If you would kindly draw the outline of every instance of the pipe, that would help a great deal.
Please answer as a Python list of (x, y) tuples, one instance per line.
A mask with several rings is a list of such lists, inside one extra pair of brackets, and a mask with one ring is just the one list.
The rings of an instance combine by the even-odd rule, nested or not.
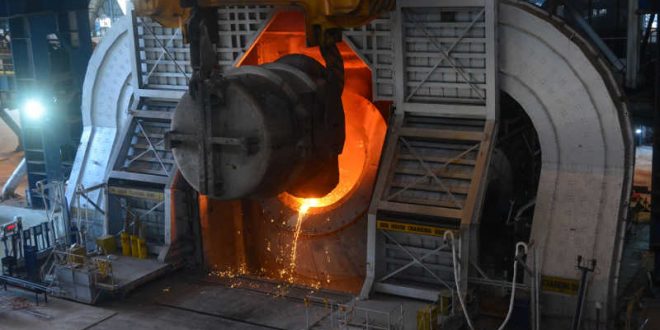
[(567, 15), (571, 15), (571, 17), (575, 22), (576, 24), (592, 42), (601, 52), (604, 56), (616, 69), (619, 73), (625, 69), (625, 65), (621, 61), (613, 52), (604, 42), (600, 37), (573, 6), (568, 2), (564, 2), (565, 7), (568, 11)]
[(3, 187), (1, 196), (0, 196), (2, 200), (10, 198), (14, 195), (15, 190), (27, 173), (27, 168), (25, 159), (24, 157), (17, 166)]
[(600, 313), (602, 309), (602, 303), (598, 302), (596, 302), (596, 330), (600, 330)]
[(463, 311), (468, 326), (471, 330), (475, 330), (474, 329), (472, 322), (468, 314), (460, 289), (459, 278), (458, 273), (456, 253), (455, 242), (453, 232), (447, 230), (444, 234), (444, 239), (447, 243), (448, 237), (451, 239), (453, 267), (454, 276), (459, 302)]
[[(654, 118), (653, 152), (652, 157), (652, 187), (660, 187), (660, 134), (657, 133), (660, 132), (660, 40), (656, 40), (656, 60), (655, 67), (656, 71), (655, 76), (655, 97), (654, 101), (655, 105)], [(654, 263), (654, 281), (660, 281), (660, 189), (652, 189), (651, 194), (651, 211), (650, 234), (650, 249), (655, 252)]]
[(583, 266), (582, 260), (583, 260), (582, 256), (578, 255), (577, 262), (578, 263), (577, 267), (581, 272), (581, 276), (579, 288), (577, 301), (576, 312), (573, 319), (572, 329), (577, 330), (581, 329), (581, 324), (584, 308), (584, 303), (587, 295), (588, 283), (588, 273), (594, 272), (596, 265), (596, 260), (594, 259), (587, 261)]
[(5, 122), (6, 125), (13, 131), (16, 136), (18, 140), (18, 145), (16, 149), (16, 151), (18, 151), (22, 150), (22, 142), (21, 131), (20, 127), (6, 111), (6, 109), (4, 109), (0, 108), (0, 119)]
[(524, 205), (518, 210), (514, 219), (514, 221), (518, 222), (522, 216), (524, 212), (533, 207), (536, 205), (536, 198), (533, 199)]
[(628, 1), (627, 33), (626, 56), (626, 87), (633, 89), (637, 88), (638, 76), (640, 60), (640, 52), (641, 48), (640, 41), (640, 22), (638, 13), (639, 1)]
[[(456, 252), (454, 234), (450, 231), (446, 231), (444, 234), (444, 239), (446, 243), (448, 239), (451, 239), (452, 255), (453, 267), (455, 283), (458, 297), (464, 315), (469, 328), (475, 330), (467, 311), (461, 292), (459, 281)], [(497, 330), (503, 330), (511, 317), (515, 300), (516, 280), (517, 274), (518, 256), (519, 256), (518, 252), (522, 247), (523, 254), (527, 256), (528, 250), (527, 245), (523, 242), (518, 242), (515, 247), (514, 258), (514, 269), (512, 283), (512, 289), (508, 312), (503, 322)]]
[(521, 220), (522, 216), (526, 211), (535, 206), (536, 202), (536, 198), (534, 198), (528, 202), (520, 207), (516, 212), (515, 216), (513, 217), (513, 221), (511, 221), (513, 210), (513, 208), (510, 209), (509, 216), (508, 216), (506, 224), (509, 225), (513, 222), (517, 222)]
[(535, 322), (535, 330), (540, 330), (540, 321), (541, 317), (540, 308), (540, 276), (538, 259), (537, 246), (534, 246), (534, 268), (535, 272), (534, 277), (535, 287), (535, 291), (534, 293), (536, 298), (535, 301), (535, 307), (534, 305), (536, 317)]
[[(654, 22), (657, 14), (653, 13), (651, 14), (650, 15), (649, 20), (645, 29), (645, 30), (642, 41), (640, 53), (640, 56), (644, 57), (646, 54), (646, 49), (650, 42), (650, 38), (652, 33), (653, 25)], [(640, 61), (645, 63), (645, 60), (640, 60)]]

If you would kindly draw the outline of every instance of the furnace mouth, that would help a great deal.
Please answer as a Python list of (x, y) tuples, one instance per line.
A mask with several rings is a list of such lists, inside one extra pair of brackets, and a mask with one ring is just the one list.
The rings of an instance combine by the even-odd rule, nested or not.
[(346, 118), (345, 122), (346, 136), (343, 152), (339, 156), (339, 181), (336, 187), (328, 194), (319, 198), (300, 198), (286, 192), (280, 194), (276, 197), (263, 200), (262, 205), (265, 213), (276, 219), (276, 223), (281, 224), (289, 228), (295, 227), (301, 208), (305, 205), (305, 218), (301, 228), (305, 235), (325, 234), (338, 230), (358, 220), (368, 207), (386, 130), (386, 124), (380, 112), (375, 105), (365, 98), (351, 91), (345, 91), (342, 98)]
[[(369, 207), (385, 138), (387, 127), (382, 111), (372, 103), (373, 87), (371, 68), (355, 52), (348, 43), (341, 42), (337, 45), (343, 59), (345, 72), (344, 87), (340, 103), (343, 107), (345, 139), (340, 152), (334, 160), (338, 183), (322, 193), (307, 193), (289, 189), (268, 196), (264, 195), (244, 200), (231, 211), (237, 222), (224, 221), (222, 234), (229, 236), (227, 242), (238, 242), (235, 249), (227, 248), (226, 244), (218, 242), (218, 253), (226, 253), (229, 259), (237, 265), (244, 263), (251, 274), (290, 284), (356, 293), (363, 283), (367, 228), (365, 215)], [(273, 66), (266, 63), (277, 62), (289, 54), (300, 54), (314, 59), (325, 66), (325, 61), (318, 47), (306, 47), (304, 17), (300, 12), (281, 11), (277, 13), (252, 46), (238, 62), (237, 66)], [(301, 186), (315, 188), (310, 175), (301, 175)], [(323, 166), (313, 165), (311, 174), (325, 174)], [(303, 203), (310, 206), (303, 215), (300, 211)], [(323, 138), (317, 134), (313, 138)], [(384, 107), (390, 102), (383, 102)], [(290, 161), (286, 166), (293, 166)]]
[[(353, 118), (347, 120), (345, 125), (346, 139), (344, 144), (343, 151), (339, 156), (338, 164), (339, 166), (339, 181), (333, 190), (326, 195), (318, 198), (308, 198), (298, 197), (285, 191), (277, 197), (285, 203), (290, 209), (300, 212), (302, 207), (308, 207), (303, 213), (313, 214), (322, 212), (326, 209), (341, 204), (344, 199), (350, 197), (359, 184), (360, 180), (366, 169), (368, 138), (364, 128)], [(361, 107), (365, 105), (362, 98), (348, 91), (342, 98), (346, 108), (351, 112), (366, 111)], [(345, 115), (348, 117), (352, 115)]]

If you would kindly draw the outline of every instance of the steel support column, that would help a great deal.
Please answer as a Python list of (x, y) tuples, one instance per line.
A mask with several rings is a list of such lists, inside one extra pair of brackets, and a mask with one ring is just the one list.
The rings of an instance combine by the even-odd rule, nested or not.
[(40, 118), (30, 118), (21, 111), (21, 141), (26, 152), (26, 163), (29, 187), (28, 202), (32, 207), (42, 207), (43, 201), (35, 190), (37, 181), (64, 181), (68, 177), (76, 148), (79, 142), (81, 130), (80, 119), (80, 94), (88, 60), (91, 54), (91, 43), (87, 15), (88, 0), (45, 1), (33, 0), (30, 1), (0, 1), (0, 17), (6, 17), (11, 35), (11, 49), (15, 75), (16, 87), (11, 92), (16, 94), (14, 98), (21, 108), (29, 100), (40, 103), (44, 110)]
[(640, 16), (638, 15), (639, 1), (637, 0), (629, 0), (628, 13), (627, 42), (626, 71), (626, 87), (633, 89), (637, 87), (638, 74), (640, 62)]
[(654, 278), (656, 282), (660, 281), (660, 189), (655, 189), (660, 186), (660, 133), (660, 105), (660, 40), (656, 40), (655, 85), (655, 95), (654, 130), (653, 145), (652, 168), (652, 183), (651, 206), (651, 219), (650, 242), (650, 249), (655, 253), (654, 274)]

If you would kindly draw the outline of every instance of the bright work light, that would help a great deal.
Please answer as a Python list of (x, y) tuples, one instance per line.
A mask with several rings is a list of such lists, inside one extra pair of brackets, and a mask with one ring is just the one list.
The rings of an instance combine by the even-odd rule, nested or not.
[(41, 119), (44, 115), (45, 113), (45, 109), (43, 105), (38, 101), (34, 100), (29, 100), (25, 103), (24, 110), (27, 117), (33, 120), (37, 120)]

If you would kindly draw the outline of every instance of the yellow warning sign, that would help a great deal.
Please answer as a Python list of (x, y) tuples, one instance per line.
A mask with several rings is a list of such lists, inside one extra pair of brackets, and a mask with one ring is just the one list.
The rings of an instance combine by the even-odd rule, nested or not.
[(431, 236), (443, 236), (445, 232), (449, 230), (449, 229), (437, 227), (422, 225), (406, 223), (394, 222), (390, 221), (378, 220), (377, 223), (377, 228), (381, 230), (401, 232), (416, 234), (426, 235)]
[(113, 195), (138, 198), (151, 200), (156, 201), (162, 201), (164, 198), (164, 193), (160, 192), (145, 190), (135, 189), (131, 188), (117, 187), (110, 186), (108, 189), (108, 192)]
[(542, 276), (542, 282), (541, 286), (543, 291), (559, 293), (569, 295), (577, 295), (579, 288), (579, 281), (575, 279), (570, 279), (552, 276)]

